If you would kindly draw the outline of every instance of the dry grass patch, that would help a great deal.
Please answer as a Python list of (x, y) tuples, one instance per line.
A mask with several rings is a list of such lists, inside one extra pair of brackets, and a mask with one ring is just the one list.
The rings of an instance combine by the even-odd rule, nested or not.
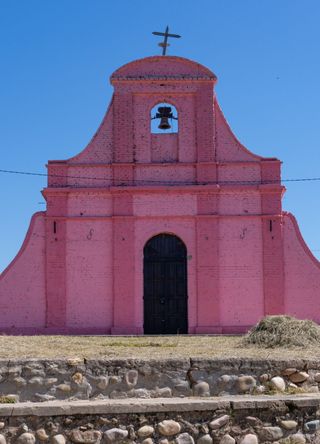
[(190, 335), (188, 336), (135, 336), (130, 337), (118, 336), (0, 336), (0, 358), (6, 359), (23, 358), (70, 358), (74, 357), (87, 358), (120, 358), (155, 359), (201, 357), (205, 358), (278, 359), (288, 359), (305, 358), (320, 359), (320, 349), (316, 344), (301, 348), (280, 347), (268, 348), (249, 345), (243, 341), (243, 336), (228, 336), (222, 335), (210, 336)]
[(252, 345), (265, 348), (286, 347), (286, 348), (301, 347), (311, 347), (320, 345), (320, 329), (317, 324), (310, 320), (300, 320), (290, 316), (280, 315), (282, 316), (268, 316), (264, 318), (254, 327), (250, 330), (243, 340), (243, 345)]

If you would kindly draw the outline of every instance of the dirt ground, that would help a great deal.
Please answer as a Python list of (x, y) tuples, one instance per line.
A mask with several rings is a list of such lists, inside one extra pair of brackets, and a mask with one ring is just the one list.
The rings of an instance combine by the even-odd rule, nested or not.
[(12, 359), (17, 358), (51, 358), (72, 357), (91, 358), (95, 357), (104, 358), (133, 358), (142, 359), (153, 358), (157, 359), (168, 358), (198, 357), (215, 358), (233, 358), (286, 359), (308, 358), (316, 360), (320, 358), (320, 347), (286, 348), (263, 349), (252, 346), (245, 346), (241, 344), (241, 336), (156, 336), (127, 337), (121, 336), (8, 336), (2, 335), (0, 339), (0, 358)]

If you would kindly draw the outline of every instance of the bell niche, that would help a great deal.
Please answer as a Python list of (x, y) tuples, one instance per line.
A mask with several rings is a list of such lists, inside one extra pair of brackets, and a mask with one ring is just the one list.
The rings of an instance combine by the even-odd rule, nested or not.
[(151, 147), (151, 161), (156, 163), (159, 162), (178, 162), (178, 127), (179, 123), (178, 118), (178, 112), (175, 106), (167, 102), (162, 102), (157, 104), (151, 109), (150, 116)]
[(159, 103), (151, 109), (151, 133), (155, 133), (159, 134), (166, 133), (178, 133), (178, 113), (176, 107), (171, 104), (167, 103)]

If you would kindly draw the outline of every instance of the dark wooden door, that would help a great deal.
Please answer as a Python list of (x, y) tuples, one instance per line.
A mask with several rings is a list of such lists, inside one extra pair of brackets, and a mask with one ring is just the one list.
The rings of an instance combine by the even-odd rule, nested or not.
[(177, 236), (166, 234), (161, 234), (149, 240), (145, 246), (144, 251), (144, 334), (183, 334), (188, 332), (187, 297), (187, 252), (184, 244)]

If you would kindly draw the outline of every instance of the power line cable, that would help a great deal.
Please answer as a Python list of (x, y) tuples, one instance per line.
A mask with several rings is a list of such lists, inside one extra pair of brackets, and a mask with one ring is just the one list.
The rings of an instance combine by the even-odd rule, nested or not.
[[(140, 183), (146, 184), (150, 183), (170, 185), (180, 184), (181, 185), (192, 185), (196, 184), (201, 185), (218, 184), (253, 184), (257, 185), (262, 184), (272, 184), (286, 182), (301, 182), (320, 181), (320, 177), (312, 177), (310, 178), (297, 178), (276, 180), (258, 181), (241, 180), (233, 181), (215, 181), (193, 182), (171, 181), (166, 181), (159, 179), (160, 180), (142, 179), (127, 180), (125, 179), (117, 179), (122, 183)], [(65, 178), (76, 179), (91, 180), (104, 181), (109, 180), (113, 180), (113, 178), (106, 178), (90, 176), (91, 177), (79, 176), (65, 175), (42, 173), (38, 173), (26, 171), (21, 171), (0, 169), (0, 173), (23, 175), (46, 177)]]
[[(107, 178), (90, 177), (78, 176), (72, 176), (60, 175), (44, 173), (38, 173), (26, 171), (22, 171), (8, 170), (0, 169), (0, 173), (14, 174), (21, 175), (35, 176), (46, 177), (66, 178), (81, 179), (91, 179), (100, 181), (102, 180), (104, 181), (109, 179)], [(279, 183), (279, 180), (272, 181), (229, 181), (209, 182), (205, 182), (202, 184), (250, 184), (250, 183), (258, 185), (259, 184), (266, 184)], [(320, 181), (320, 177), (315, 177), (311, 178), (300, 178), (284, 179), (280, 182), (303, 182)], [(154, 183), (163, 185), (165, 181), (157, 180), (134, 180), (134, 184), (135, 183), (143, 182), (144, 186), (148, 183)], [(172, 185), (176, 184), (183, 185), (190, 185), (199, 184), (199, 182), (192, 182), (194, 183), (186, 182), (171, 182), (166, 182), (166, 185)], [(120, 182), (128, 182), (132, 183), (132, 181), (127, 180), (123, 180)], [(314, 252), (319, 252), (319, 249), (310, 250)], [(40, 202), (44, 205), (45, 203)]]

